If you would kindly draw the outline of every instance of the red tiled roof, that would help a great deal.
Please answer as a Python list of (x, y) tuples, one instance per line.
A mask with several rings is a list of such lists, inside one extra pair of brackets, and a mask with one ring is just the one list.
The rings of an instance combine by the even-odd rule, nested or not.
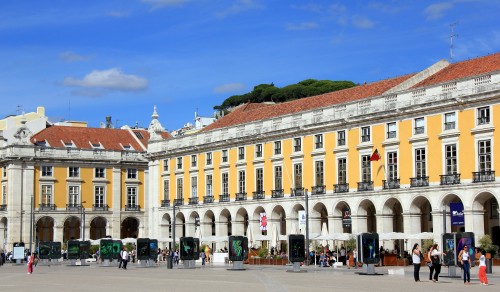
[(446, 67), (422, 81), (413, 86), (412, 88), (423, 87), (469, 77), (483, 74), (500, 70), (500, 53), (494, 54), (469, 60), (456, 63), (450, 65)]
[[(60, 126), (51, 126), (35, 134), (31, 139), (32, 143), (44, 141), (51, 147), (58, 148), (64, 148), (65, 146), (62, 141), (67, 142), (72, 141), (77, 148), (84, 149), (92, 149), (92, 143), (95, 144), (100, 143), (104, 149), (120, 151), (124, 150), (122, 146), (126, 146), (130, 145), (135, 151), (143, 151), (143, 147), (139, 144), (137, 140), (140, 137), (133, 137), (129, 130), (125, 129), (93, 128)], [(141, 133), (144, 139), (139, 139), (147, 148), (147, 142), (149, 138), (149, 133), (145, 130), (133, 130)], [(166, 136), (170, 137), (170, 135), (166, 132)]]
[(379, 95), (410, 78), (415, 74), (409, 74), (407, 75), (358, 86), (338, 91), (277, 104), (260, 104), (250, 103), (240, 107), (222, 118), (204, 128), (202, 131), (208, 131), (220, 128), (276, 117), (333, 105), (375, 96)]

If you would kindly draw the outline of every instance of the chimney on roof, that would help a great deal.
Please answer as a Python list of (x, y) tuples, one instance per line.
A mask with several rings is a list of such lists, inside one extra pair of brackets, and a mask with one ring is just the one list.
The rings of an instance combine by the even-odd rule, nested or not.
[(106, 116), (106, 121), (105, 128), (112, 128), (111, 116)]

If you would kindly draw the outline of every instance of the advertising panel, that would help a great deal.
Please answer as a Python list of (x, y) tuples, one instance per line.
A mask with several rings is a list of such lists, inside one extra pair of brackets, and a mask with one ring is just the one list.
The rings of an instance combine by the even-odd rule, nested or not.
[(112, 251), (112, 258), (115, 259), (120, 259), (120, 252), (122, 248), (122, 244), (121, 240), (113, 240)]
[(158, 241), (155, 239), (150, 239), (149, 242), (149, 258), (153, 260), (156, 260), (158, 256)]
[(51, 242), (47, 241), (40, 241), (38, 245), (38, 257), (43, 260), (46, 259), (50, 259), (51, 257)]
[(443, 257), (443, 264), (445, 265), (452, 266), (456, 265), (456, 260), (455, 260), (457, 256), (456, 251), (456, 245), (455, 234), (450, 233), (447, 233), (443, 234), (443, 251), (445, 255)]
[(80, 255), (80, 259), (87, 259), (89, 258), (90, 250), (90, 241), (80, 241), (79, 249)]
[(102, 239), (100, 242), (100, 258), (103, 259), (109, 260), (113, 259), (113, 240), (109, 239)]
[(380, 262), (379, 247), (379, 237), (377, 233), (362, 233), (360, 236), (361, 240), (362, 262), (366, 264), (374, 264)]
[(245, 259), (244, 256), (244, 246), (243, 241), (244, 243), (244, 237), (242, 236), (229, 236), (229, 260), (232, 261), (242, 261)]
[(194, 252), (195, 248), (194, 239), (193, 237), (181, 237), (180, 240), (180, 259), (183, 260), (193, 260), (194, 258)]
[(305, 259), (305, 236), (301, 234), (290, 234), (289, 237), (289, 256), (290, 262), (303, 262)]
[(149, 255), (150, 250), (149, 247), (149, 238), (138, 238), (137, 241), (137, 256), (138, 260), (147, 260), (150, 258)]
[(80, 242), (75, 240), (71, 240), (67, 242), (67, 258), (73, 260), (80, 259)]
[(198, 260), (200, 257), (200, 242), (199, 238), (194, 238), (194, 243), (195, 247), (194, 252), (194, 260)]
[(62, 246), (61, 242), (52, 242), (51, 244), (50, 259), (58, 260), (59, 259), (62, 257), (62, 251), (61, 253), (62, 247)]

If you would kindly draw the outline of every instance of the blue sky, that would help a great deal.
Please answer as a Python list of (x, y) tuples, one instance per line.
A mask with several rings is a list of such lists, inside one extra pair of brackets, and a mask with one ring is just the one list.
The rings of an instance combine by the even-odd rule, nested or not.
[(55, 120), (67, 119), (88, 121), (90, 126), (98, 126), (108, 114), (120, 126), (124, 124), (146, 126), (150, 123), (153, 106), (157, 105), (161, 123), (169, 130), (176, 129), (193, 120), (196, 109), (201, 115), (212, 116), (214, 107), (230, 96), (251, 91), (254, 85), (271, 82), (280, 87), (307, 79), (351, 80), (357, 83), (370, 82), (422, 70), (440, 59), (449, 59), (450, 24), (455, 23), (454, 60), (460, 61), (500, 51), (500, 1), (489, 0), (417, 1), (369, 1), (191, 0), (62, 0), (14, 1), (0, 0), (0, 117), (15, 113), (19, 105), (26, 111), (34, 111), (39, 104), (45, 106), (47, 115)]

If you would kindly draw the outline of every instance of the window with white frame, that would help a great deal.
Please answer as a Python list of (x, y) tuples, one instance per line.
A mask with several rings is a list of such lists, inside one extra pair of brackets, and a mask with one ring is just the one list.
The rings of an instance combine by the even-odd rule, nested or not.
[(347, 159), (345, 158), (339, 158), (337, 162), (338, 164), (338, 179), (337, 177), (338, 184), (346, 184), (347, 182)]
[(206, 165), (212, 165), (212, 152), (208, 152), (207, 154), (206, 152)]
[(491, 123), (490, 122), (490, 108), (488, 107), (482, 107), (477, 109), (477, 125), (482, 125)]
[(420, 134), (424, 134), (425, 130), (425, 121), (423, 117), (419, 117), (421, 118), (415, 118), (414, 121), (414, 133), (415, 135)]
[(323, 134), (318, 134), (314, 136), (315, 142), (315, 149), (322, 149), (323, 147)]
[(282, 151), (280, 150), (282, 149), (281, 146), (281, 141), (275, 141), (274, 144), (274, 154), (277, 155), (281, 155)]
[(294, 164), (294, 186), (297, 190), (297, 188), (302, 188), (302, 164), (300, 163), (296, 163), (298, 164)]
[(389, 122), (391, 123), (387, 123), (387, 133), (386, 137), (387, 139), (391, 139), (396, 138), (397, 134), (396, 122)]
[(163, 183), (163, 200), (169, 200), (170, 196), (170, 181), (168, 180), (164, 180)]
[(282, 178), (282, 167), (280, 166), (275, 166), (274, 169), (274, 186), (276, 190), (280, 190), (283, 189)]
[(393, 152), (388, 152), (387, 155), (387, 180), (390, 181), (396, 181), (398, 178), (398, 159), (397, 152), (395, 151)]
[(127, 206), (130, 207), (137, 207), (137, 201), (138, 203), (137, 194), (137, 188), (135, 187), (127, 187)]
[(183, 165), (182, 166), (183, 162), (183, 158), (182, 157), (178, 157), (177, 160), (177, 169), (180, 170), (182, 169)]
[[(42, 167), (42, 177), (52, 177), (53, 175), (53, 168), (54, 167), (45, 165), (43, 166)], [(5, 172), (4, 173), (5, 175)]]
[(47, 205), (51, 204), (53, 191), (52, 185), (42, 185), (41, 188), (41, 204), (43, 205)]
[(261, 144), (256, 144), (255, 147), (255, 158), (262, 158), (263, 156), (263, 145)]
[(316, 186), (323, 186), (324, 184), (324, 162), (322, 161), (315, 161), (315, 182)]
[(345, 146), (346, 144), (346, 135), (345, 130), (341, 130), (343, 131), (338, 131), (337, 134), (337, 146)]
[(228, 161), (228, 150), (222, 150), (222, 161), (223, 163), (227, 163)]
[(164, 172), (168, 172), (169, 170), (169, 159), (164, 159), (163, 162), (163, 170)]
[(94, 177), (97, 178), (105, 178), (105, 168), (100, 167), (96, 167), (94, 170)]
[(197, 155), (191, 155), (191, 167), (197, 167)]
[(491, 140), (481, 140), (483, 141), (478, 141), (478, 153), (479, 169), (478, 169), (480, 172), (491, 171), (491, 163), (492, 159), (491, 150)]
[(69, 167), (69, 177), (72, 178), (76, 178), (80, 176), (80, 168), (78, 167)]
[(183, 199), (183, 178), (177, 178), (177, 199)]
[(68, 189), (68, 203), (73, 206), (80, 203), (79, 194), (79, 186), (69, 186)]
[(228, 173), (226, 172), (224, 173), (222, 173), (222, 195), (228, 195), (229, 193), (229, 184)]
[(262, 194), (260, 193), (264, 193), (264, 183), (263, 168), (257, 168), (256, 171), (256, 192)]
[(362, 127), (361, 130), (361, 142), (369, 142), (371, 140), (370, 127), (368, 126), (366, 127)]
[(456, 116), (455, 112), (451, 112), (449, 113), (445, 113), (444, 118), (444, 129), (447, 130), (451, 130), (456, 128)]
[(415, 149), (415, 174), (417, 178), (421, 178), (426, 177), (426, 153), (425, 148), (419, 148)]
[(213, 196), (213, 176), (211, 175), (206, 175), (206, 196)]
[(362, 182), (371, 182), (371, 166), (370, 155), (362, 155), (361, 158), (361, 169), (362, 173), (361, 174)]
[(302, 151), (301, 140), (301, 138), (295, 138), (293, 139), (293, 143), (294, 149), (293, 147), (294, 152), (298, 152)]
[(7, 187), (4, 183), (2, 186), (2, 205), (6, 205), (7, 203)]
[(105, 203), (104, 192), (105, 189), (104, 186), (95, 186), (94, 191), (94, 201), (95, 207), (104, 207)]
[(245, 193), (245, 171), (239, 171), (238, 174), (238, 192), (241, 193)]
[(127, 171), (127, 178), (130, 179), (137, 179), (137, 169), (133, 168), (128, 168)]
[(191, 176), (191, 198), (197, 198), (198, 196), (197, 189), (198, 191), (197, 180), (198, 182), (197, 176), (193, 176), (192, 178)]
[(451, 144), (449, 145), (445, 145), (445, 164), (446, 174), (449, 175), (453, 174), (457, 174), (457, 149), (456, 144)]
[(238, 159), (240, 160), (244, 160), (245, 158), (245, 148), (243, 147), (239, 147), (238, 150)]

